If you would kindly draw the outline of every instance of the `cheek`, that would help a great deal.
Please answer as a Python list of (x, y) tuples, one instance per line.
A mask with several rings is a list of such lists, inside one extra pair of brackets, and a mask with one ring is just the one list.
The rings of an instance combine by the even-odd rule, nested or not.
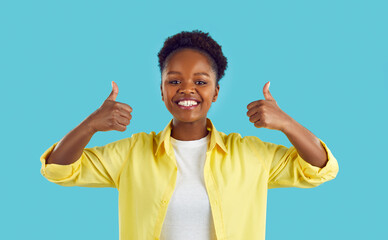
[(203, 105), (207, 107), (208, 108), (210, 107), (213, 102), (213, 95), (208, 94), (210, 95), (206, 96), (206, 99), (203, 103)]
[(164, 97), (163, 96), (164, 102), (168, 105), (173, 105), (172, 99), (174, 95), (171, 91), (169, 93), (168, 89), (166, 92), (166, 89), (163, 93)]

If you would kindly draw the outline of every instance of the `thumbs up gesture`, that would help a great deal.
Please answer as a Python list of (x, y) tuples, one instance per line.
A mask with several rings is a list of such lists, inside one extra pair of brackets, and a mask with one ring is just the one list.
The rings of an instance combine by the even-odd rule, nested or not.
[(251, 102), (247, 106), (248, 111), (247, 112), (247, 116), (249, 117), (249, 121), (253, 123), (255, 127), (260, 128), (262, 127), (275, 130), (279, 130), (283, 132), (287, 124), (292, 118), (280, 109), (277, 103), (269, 91), (270, 82), (267, 82), (263, 88), (263, 93), (265, 100), (259, 100)]
[(109, 96), (99, 108), (88, 117), (88, 120), (91, 127), (95, 132), (101, 131), (105, 131), (116, 130), (121, 132), (125, 131), (130, 122), (132, 115), (131, 117), (132, 108), (128, 105), (124, 103), (118, 102), (115, 101), (118, 94), (118, 87), (116, 83), (112, 80), (112, 90)]

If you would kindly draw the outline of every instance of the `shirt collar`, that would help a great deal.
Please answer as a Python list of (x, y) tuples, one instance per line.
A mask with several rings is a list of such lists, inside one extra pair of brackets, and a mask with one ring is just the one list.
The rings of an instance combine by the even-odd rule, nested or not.
[[(163, 149), (168, 155), (172, 156), (173, 152), (173, 147), (170, 140), (171, 133), (172, 127), (172, 121), (174, 120), (170, 120), (170, 121), (167, 125), (164, 130), (158, 133), (156, 141), (157, 147), (155, 152), (155, 156)], [(225, 145), (222, 137), (220, 132), (218, 132), (209, 118), (207, 118), (207, 130), (210, 131), (210, 141), (209, 146), (207, 151), (212, 151), (215, 146), (218, 145), (221, 150), (225, 153), (229, 153)]]

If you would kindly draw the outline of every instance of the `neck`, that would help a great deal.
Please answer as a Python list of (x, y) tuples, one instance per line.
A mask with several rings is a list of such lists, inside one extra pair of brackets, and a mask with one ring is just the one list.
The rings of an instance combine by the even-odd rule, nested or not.
[(175, 139), (184, 141), (197, 140), (206, 137), (208, 133), (207, 128), (207, 119), (201, 120), (194, 122), (182, 122), (174, 118), (172, 122), (172, 124), (171, 137), (175, 138)]

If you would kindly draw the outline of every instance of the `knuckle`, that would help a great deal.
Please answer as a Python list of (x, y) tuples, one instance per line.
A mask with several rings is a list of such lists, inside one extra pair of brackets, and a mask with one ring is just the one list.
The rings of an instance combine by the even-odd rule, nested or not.
[(120, 103), (118, 102), (114, 102), (113, 105), (114, 108), (116, 109), (120, 109)]
[(114, 116), (118, 114), (119, 112), (119, 110), (115, 108), (112, 108), (111, 111), (111, 116)]
[(250, 121), (253, 123), (254, 123), (259, 119), (260, 115), (256, 113), (257, 114), (255, 114), (250, 117)]
[(117, 122), (114, 124), (115, 128), (116, 129), (120, 131), (122, 128), (122, 126), (118, 123)]

